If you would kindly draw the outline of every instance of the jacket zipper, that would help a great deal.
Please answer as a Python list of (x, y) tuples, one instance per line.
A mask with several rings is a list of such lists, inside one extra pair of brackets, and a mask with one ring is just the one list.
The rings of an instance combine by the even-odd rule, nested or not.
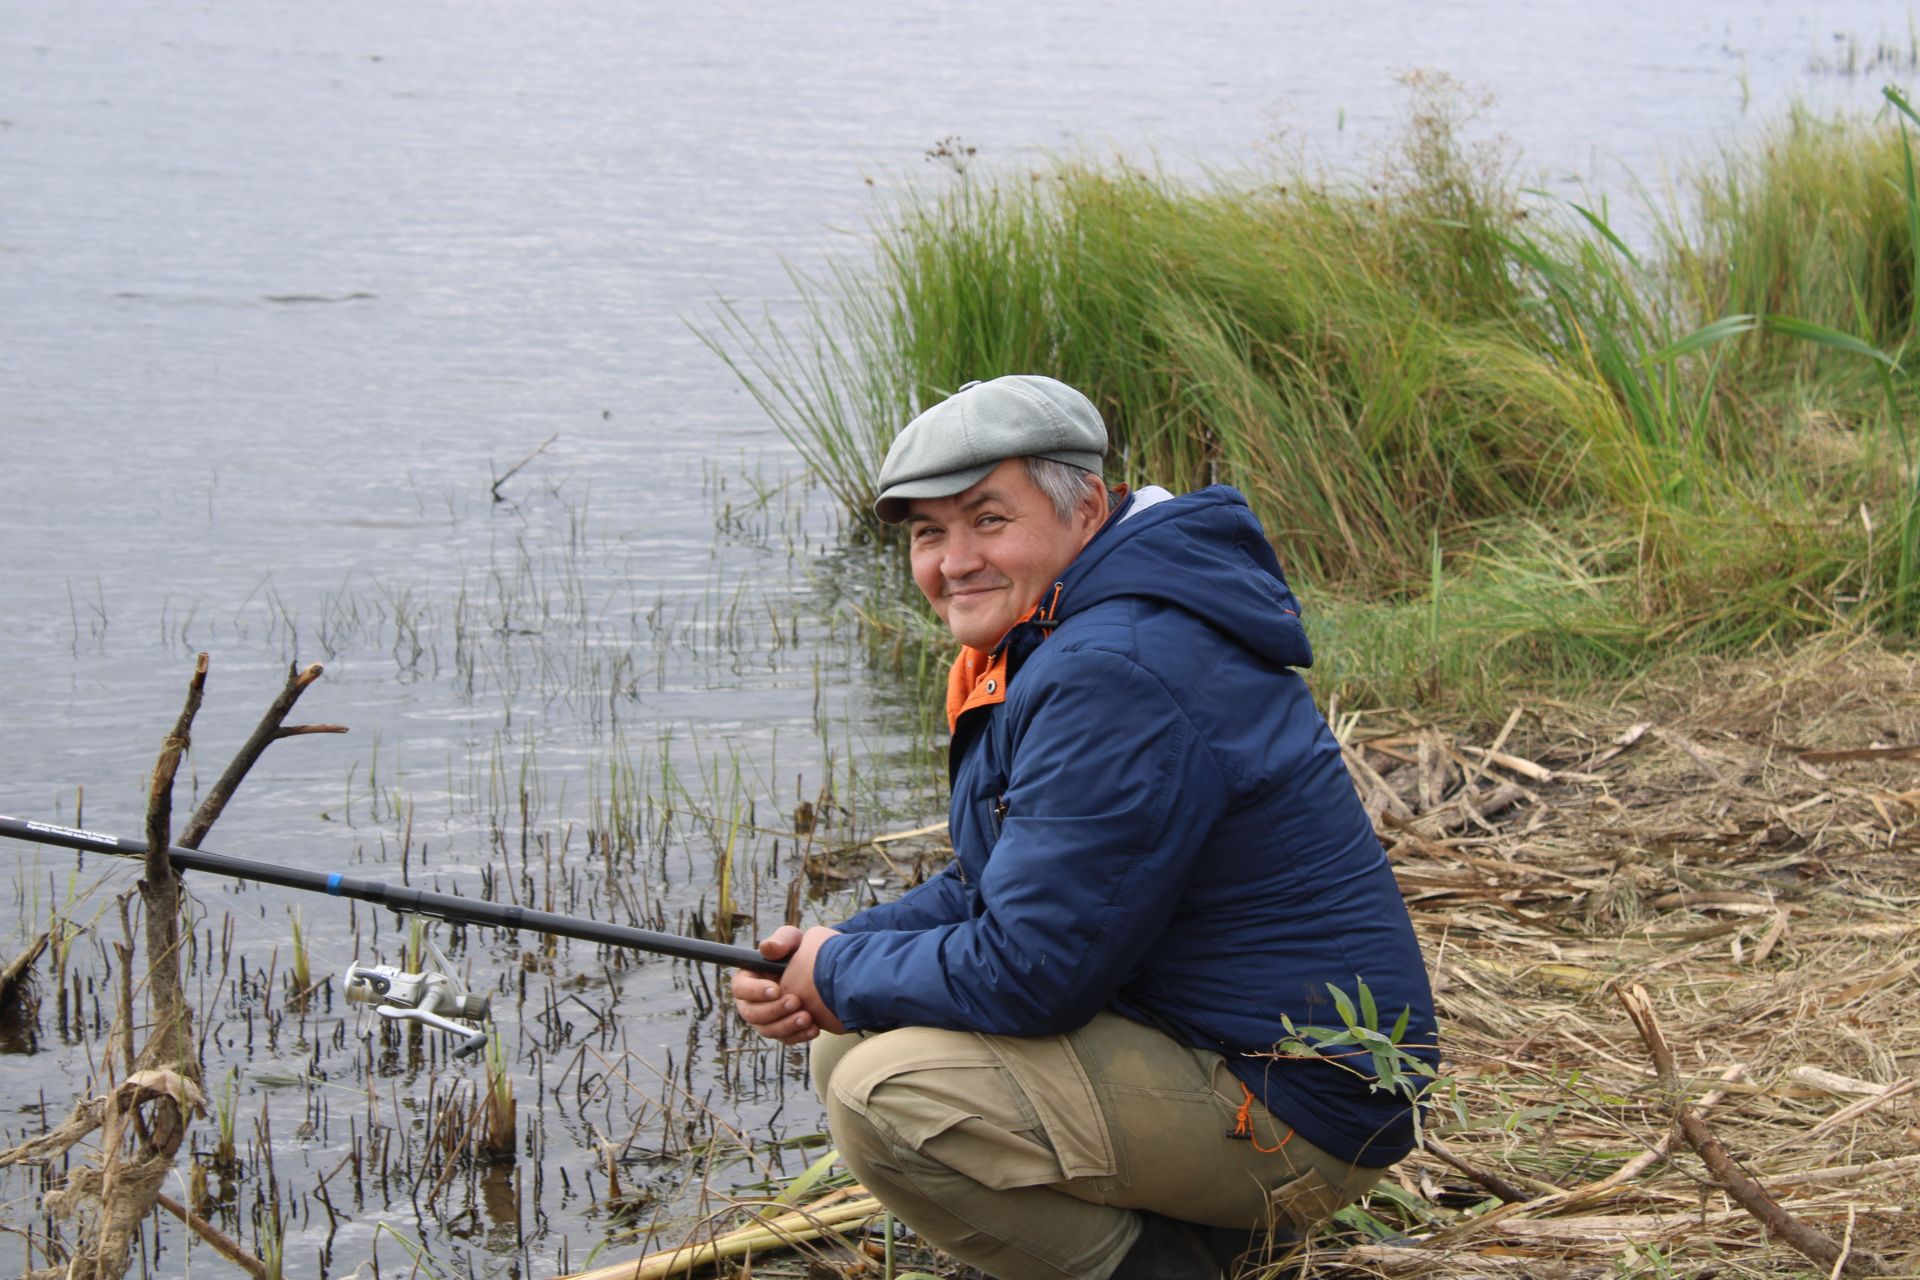
[(996, 844), (1001, 835), (1005, 817), (1009, 807), (1004, 797), (997, 797), (994, 802), (991, 811), (992, 836)]

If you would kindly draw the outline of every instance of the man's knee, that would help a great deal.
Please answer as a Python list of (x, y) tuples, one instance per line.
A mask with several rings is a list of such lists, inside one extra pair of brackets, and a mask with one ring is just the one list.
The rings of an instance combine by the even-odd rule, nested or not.
[(824, 1104), (827, 1100), (829, 1087), (832, 1076), (845, 1056), (869, 1037), (862, 1033), (835, 1034), (821, 1033), (809, 1045), (809, 1062), (812, 1084), (816, 1094)]
[(962, 1114), (953, 1104), (968, 1091), (964, 1084), (957, 1089), (939, 1077), (944, 1072), (973, 1073), (984, 1067), (986, 1056), (978, 1048), (977, 1038), (967, 1033), (911, 1028), (863, 1036), (822, 1036), (816, 1039), (812, 1066), (815, 1086), (837, 1136), (843, 1127), (861, 1125), (884, 1131), (896, 1141), (915, 1147), (930, 1134), (954, 1123)]
[(865, 1123), (860, 1109), (849, 1106), (845, 1085), (850, 1074), (846, 1069), (852, 1059), (853, 1074), (865, 1074), (865, 1056), (881, 1037), (823, 1034), (813, 1042), (811, 1065), (814, 1089), (826, 1110), (830, 1130), (843, 1148), (847, 1145), (841, 1136), (851, 1125)]
[(948, 1169), (988, 1187), (1001, 1188), (1059, 1182), (1064, 1176), (1057, 1156), (1035, 1116), (1032, 1105), (982, 1036), (919, 1027), (875, 1035), (837, 1055), (825, 1077), (822, 1095), (835, 1141), (854, 1164), (864, 1157)]

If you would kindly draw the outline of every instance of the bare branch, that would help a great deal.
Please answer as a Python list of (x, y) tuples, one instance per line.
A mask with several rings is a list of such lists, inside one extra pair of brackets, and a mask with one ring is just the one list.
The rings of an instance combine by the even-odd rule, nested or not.
[(1553, 1184), (1533, 1179), (1510, 1178), (1473, 1164), (1453, 1151), (1433, 1135), (1422, 1135), (1421, 1146), (1444, 1163), (1501, 1200), (1510, 1203), (1522, 1203), (1535, 1200), (1545, 1195), (1559, 1195), (1563, 1189)]
[(497, 503), (505, 501), (500, 492), (501, 486), (528, 463), (545, 451), (558, 437), (558, 433), (554, 433), (549, 438), (492, 482), (491, 489), (492, 499)]
[(344, 734), (350, 731), (346, 726), (331, 724), (310, 724), (312, 725), (285, 726), (276, 730), (273, 736), (277, 740), (283, 738), (313, 734)]
[(165, 739), (151, 779), (146, 827), (148, 842), (145, 879), (151, 882), (172, 881), (174, 877), (167, 855), (171, 822), (171, 790), (180, 759), (189, 746), (191, 725), (202, 701), (208, 666), (208, 655), (204, 652), (198, 655), (185, 702), (174, 727)]
[(77, 1101), (67, 1119), (51, 1131), (28, 1140), (11, 1150), (0, 1153), (0, 1167), (21, 1163), (48, 1161), (64, 1156), (69, 1150), (98, 1130), (103, 1122), (106, 1103), (104, 1098), (94, 1097)]
[[(146, 819), (147, 848), (144, 874), (138, 888), (146, 911), (146, 941), (149, 994), (154, 1013), (155, 1039), (148, 1047), (170, 1061), (185, 1055), (185, 1042), (170, 1042), (171, 1037), (185, 1035), (186, 1005), (178, 967), (179, 880), (169, 861), (172, 787), (180, 760), (190, 744), (191, 724), (201, 704), (208, 668), (208, 654), (200, 653), (185, 701), (174, 728), (164, 741), (152, 775)], [(155, 1043), (166, 1046), (155, 1051)]]
[(286, 683), (248, 739), (210, 790), (189, 821), (177, 843), (188, 848), (198, 848), (253, 765), (277, 737), (285, 719), (305, 689), (321, 676), (324, 667), (314, 663), (303, 670), (291, 665)]
[(1781, 1238), (1805, 1257), (1836, 1274), (1872, 1275), (1880, 1271), (1877, 1260), (1847, 1249), (1785, 1210), (1761, 1185), (1743, 1171), (1698, 1113), (1686, 1102), (1673, 1054), (1660, 1028), (1645, 989), (1637, 984), (1619, 992), (1619, 997), (1651, 1055), (1662, 1087), (1674, 1097), (1676, 1122), (1684, 1137), (1726, 1192), (1773, 1235)]

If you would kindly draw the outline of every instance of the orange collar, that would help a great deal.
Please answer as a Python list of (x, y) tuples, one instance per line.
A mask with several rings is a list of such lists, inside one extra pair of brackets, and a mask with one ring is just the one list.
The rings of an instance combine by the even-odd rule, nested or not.
[[(1001, 703), (1005, 700), (1007, 689), (1007, 646), (1001, 642), (990, 652), (963, 645), (949, 672), (946, 706), (950, 734), (954, 729), (961, 715), (976, 707)], [(1037, 603), (1017, 621), (1015, 626), (1030, 620), (1039, 610)]]
[(1004, 646), (989, 654), (971, 647), (962, 647), (949, 672), (946, 707), (950, 733), (954, 730), (961, 715), (972, 708), (1003, 702), (1006, 695), (1006, 651)]

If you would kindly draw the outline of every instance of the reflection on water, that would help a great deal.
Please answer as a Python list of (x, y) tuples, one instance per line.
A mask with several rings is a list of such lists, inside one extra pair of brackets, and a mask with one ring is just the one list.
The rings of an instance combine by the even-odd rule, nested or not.
[[(1495, 95), (1480, 121), (1553, 191), (1645, 180), (1801, 97), (1863, 104), (1913, 65), (1877, 51), (1909, 30), (1903, 4), (1623, 4), (1562, 12), (1485, 0), (1419, 16), (1240, 0), (1181, 24), (1155, 6), (1011, 6), (859, 14), (821, 5), (379, 5), (89, 8), (29, 0), (0, 32), (0, 458), (10, 485), (0, 512), (0, 810), (137, 832), (145, 777), (201, 648), (214, 664), (179, 802), (203, 791), (297, 660), (328, 667), (295, 718), (347, 723), (352, 735), (275, 745), (209, 841), (213, 848), (674, 930), (747, 937), (799, 904), (825, 919), (926, 869), (936, 846), (860, 849), (876, 828), (937, 817), (937, 769), (907, 767), (919, 717), (865, 671), (843, 594), (862, 590), (860, 561), (837, 556), (837, 517), (691, 329), (716, 297), (794, 320), (786, 268), (854, 247), (876, 185), (955, 180), (923, 153), (947, 137), (1007, 172), (1059, 147), (1146, 149), (1185, 169), (1294, 154), (1356, 172), (1376, 163), (1406, 105), (1396, 75), (1432, 66)], [(546, 1274), (616, 1235), (711, 1209), (713, 1189), (796, 1173), (820, 1124), (792, 1056), (740, 1041), (708, 971), (578, 946), (439, 930), (476, 989), (492, 993), (523, 1121), (511, 1169), (460, 1154), (484, 1073), (318, 993), (294, 1009), (290, 896), (197, 877), (190, 981), (215, 1090), (230, 1070), (237, 1163), (213, 1168), (207, 1211), (252, 1245), (279, 1220), (302, 1267), (334, 1275), (418, 1239), (447, 1274)], [(34, 1135), (101, 1079), (126, 866), (13, 847), (0, 964), (57, 916), (88, 930), (41, 961), (38, 1022), (0, 1026), (0, 1141)], [(313, 974), (403, 953), (406, 932), (375, 912), (313, 901), (298, 904)], [(31, 1263), (18, 1236), (0, 1234), (0, 1268)], [(219, 1115), (195, 1127), (195, 1149), (212, 1161)]]

